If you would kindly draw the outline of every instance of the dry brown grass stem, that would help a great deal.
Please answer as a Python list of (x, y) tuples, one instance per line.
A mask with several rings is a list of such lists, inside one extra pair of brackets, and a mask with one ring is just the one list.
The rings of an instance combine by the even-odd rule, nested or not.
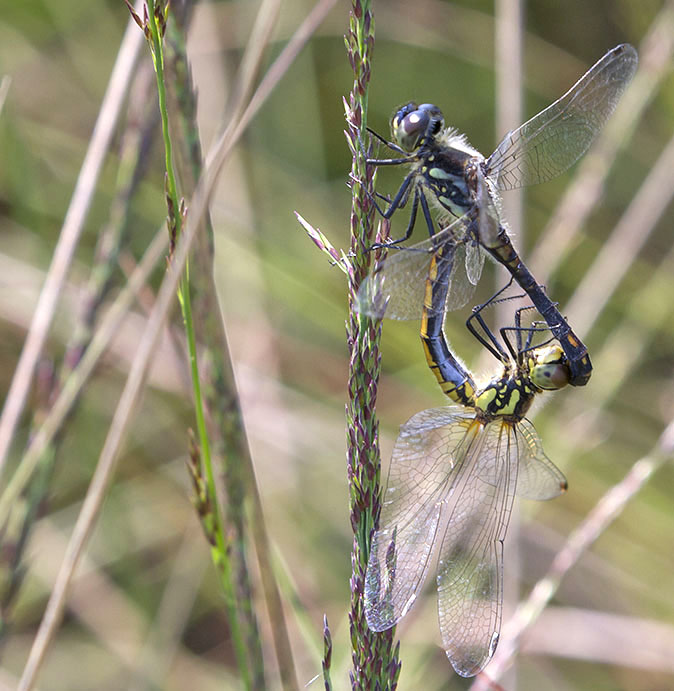
[(9, 89), (11, 85), (11, 78), (8, 76), (4, 76), (0, 82), (0, 114), (4, 107)]
[[(54, 253), (10, 387), (0, 419), (0, 474), (4, 466), (18, 420), (23, 410), (33, 377), (34, 370), (43, 348), (84, 224), (121, 110), (131, 80), (143, 37), (131, 19), (128, 24), (89, 145), (61, 231), (59, 240)], [(136, 4), (141, 7), (143, 3), (139, 0)]]
[(621, 280), (632, 266), (635, 258), (648, 239), (674, 195), (674, 137), (672, 137), (607, 241), (603, 244), (601, 250), (567, 304), (568, 313), (573, 315), (573, 324), (578, 333), (583, 334), (589, 330), (610, 299)]
[(669, 0), (653, 22), (649, 33), (644, 39), (639, 49), (640, 64), (632, 83), (626, 91), (614, 114), (605, 127), (592, 149), (583, 159), (574, 178), (531, 254), (530, 268), (538, 281), (544, 283), (561, 263), (578, 235), (583, 224), (598, 203), (602, 195), (606, 178), (620, 148), (628, 141), (645, 109), (657, 92), (657, 88), (669, 72), (674, 48), (674, 0)]
[(82, 359), (69, 377), (27, 449), (17, 469), (4, 491), (0, 496), (0, 524), (5, 524), (8, 519), (12, 504), (17, 499), (28, 483), (43, 453), (63, 424), (73, 405), (113, 337), (117, 333), (137, 294), (165, 252), (167, 245), (166, 230), (163, 226), (157, 232), (140, 263), (131, 275), (128, 282), (105, 315)]

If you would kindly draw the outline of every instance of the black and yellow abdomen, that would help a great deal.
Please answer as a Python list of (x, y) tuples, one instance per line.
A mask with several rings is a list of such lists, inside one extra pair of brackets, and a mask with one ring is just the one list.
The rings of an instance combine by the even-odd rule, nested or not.
[(474, 404), (475, 386), (471, 377), (463, 366), (451, 353), (444, 332), (445, 304), (449, 288), (452, 265), (453, 251), (445, 251), (451, 246), (447, 244), (435, 254), (430, 265), (426, 283), (420, 333), (427, 362), (445, 395), (455, 402), (469, 407)]

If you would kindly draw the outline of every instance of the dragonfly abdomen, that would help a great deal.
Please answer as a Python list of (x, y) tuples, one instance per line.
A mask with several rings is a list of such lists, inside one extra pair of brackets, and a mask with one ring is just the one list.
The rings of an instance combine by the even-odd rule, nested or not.
[(475, 402), (475, 386), (473, 380), (461, 364), (452, 355), (448, 347), (444, 334), (429, 337), (422, 332), (421, 337), (428, 365), (435, 376), (444, 394), (448, 396), (452, 401), (467, 406), (473, 406)]
[(453, 257), (452, 253), (453, 249), (449, 244), (445, 244), (434, 256), (430, 263), (425, 292), (420, 333), (426, 359), (443, 392), (453, 401), (468, 406), (474, 405), (475, 386), (471, 377), (461, 363), (452, 355), (447, 342), (443, 327), (446, 300), (449, 288)]

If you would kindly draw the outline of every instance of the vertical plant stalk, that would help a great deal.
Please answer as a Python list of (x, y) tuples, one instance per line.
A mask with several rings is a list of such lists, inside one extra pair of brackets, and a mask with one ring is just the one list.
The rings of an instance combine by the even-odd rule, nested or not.
[[(194, 317), (204, 348), (201, 357), (201, 373), (207, 426), (214, 460), (221, 462), (226, 498), (226, 523), (229, 529), (230, 559), (239, 625), (246, 644), (252, 689), (266, 689), (261, 641), (252, 592), (247, 545), (248, 539), (252, 536), (260, 568), (260, 577), (267, 607), (282, 685), (284, 689), (297, 689), (296, 673), (280, 595), (273, 573), (263, 513), (244, 425), (230, 354), (215, 283), (213, 229), (207, 216), (202, 231), (195, 240), (194, 267), (192, 278)], [(168, 27), (166, 48), (169, 96), (174, 103), (181, 130), (174, 132), (180, 176), (187, 194), (191, 195), (202, 171), (203, 160), (196, 122), (196, 107), (195, 94), (184, 44), (189, 19), (187, 13), (174, 9), (174, 21)], [(252, 76), (242, 79), (241, 91), (248, 91), (252, 86)], [(253, 50), (262, 52), (269, 41), (262, 36), (263, 45), (256, 44)], [(273, 15), (261, 17), (273, 27)], [(240, 109), (243, 105), (243, 98), (235, 99)]]
[(351, 607), (349, 616), (352, 653), (351, 685), (353, 689), (396, 689), (400, 668), (398, 657), (399, 644), (394, 645), (394, 628), (382, 633), (371, 632), (365, 619), (363, 595), (371, 538), (380, 514), (380, 474), (381, 464), (378, 440), (378, 424), (375, 407), (381, 358), (379, 348), (382, 323), (359, 315), (355, 309), (359, 286), (370, 270), (373, 254), (367, 251), (374, 241), (373, 219), (374, 170), (365, 163), (360, 134), (365, 132), (371, 59), (374, 42), (374, 22), (369, 0), (353, 0), (348, 34), (345, 38), (348, 58), (354, 73), (354, 84), (346, 105), (347, 139), (352, 155), (352, 172), (351, 250), (353, 257), (349, 274), (348, 290), (349, 314), (347, 326), (347, 340), (349, 351), (348, 401), (346, 410), (347, 424), (347, 464), (350, 499), (350, 516), (354, 537), (352, 550)]
[[(219, 504), (209, 436), (206, 426), (204, 399), (202, 394), (197, 353), (195, 327), (192, 312), (189, 264), (187, 263), (177, 292), (185, 330), (193, 392), (200, 464), (208, 497), (207, 504), (211, 512), (208, 517), (212, 559), (218, 570), (224, 595), (230, 629), (238, 667), (244, 687), (252, 689), (252, 676), (247, 653), (248, 648), (238, 616), (236, 579), (230, 560), (231, 541), (223, 524), (223, 516)], [(169, 260), (172, 260), (176, 242), (182, 231), (184, 211), (182, 199), (178, 195), (174, 164), (173, 145), (169, 125), (166, 84), (165, 80), (163, 43), (168, 21), (168, 2), (148, 0), (145, 15), (142, 21), (127, 2), (130, 12), (143, 31), (150, 45), (156, 76), (159, 106), (165, 152), (166, 176), (166, 190), (170, 244)]]
[[(522, 0), (498, 0), (495, 5), (496, 30), (495, 35), (496, 113), (495, 141), (499, 141), (505, 132), (514, 131), (525, 119), (523, 115), (523, 39), (524, 9)], [(503, 575), (503, 590), (504, 608), (506, 615), (518, 600), (522, 571), (525, 566), (521, 560), (520, 540), (521, 536), (521, 516), (517, 507), (513, 507), (508, 530), (509, 547), (504, 558), (506, 564)], [(525, 251), (526, 229), (524, 225), (523, 194), (521, 188), (510, 192), (502, 197), (503, 214), (511, 230), (515, 233), (520, 250)], [(513, 325), (512, 306), (504, 302), (496, 306), (496, 315), (499, 325)], [(502, 266), (496, 273), (497, 289), (504, 285), (507, 272)], [(506, 686), (516, 687), (517, 674), (512, 673)], [(486, 350), (482, 354), (482, 364), (492, 359)]]

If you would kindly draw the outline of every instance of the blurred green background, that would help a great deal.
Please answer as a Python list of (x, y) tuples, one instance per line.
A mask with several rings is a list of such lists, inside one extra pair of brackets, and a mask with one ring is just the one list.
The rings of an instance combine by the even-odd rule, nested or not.
[[(351, 159), (345, 143), (342, 99), (352, 82), (344, 49), (349, 3), (338, 3), (264, 106), (226, 167), (211, 208), (217, 246), (217, 278), (264, 510), (284, 586), (289, 623), (301, 686), (319, 674), (322, 616), (327, 613), (335, 640), (333, 680), (338, 690), (349, 686), (348, 612), (351, 538), (347, 501), (344, 420), (347, 364), (345, 279), (310, 242), (292, 215), (295, 209), (340, 247), (348, 247), (350, 196), (346, 183)], [(542, 575), (570, 532), (637, 460), (651, 451), (674, 413), (674, 266), (670, 183), (653, 186), (643, 208), (665, 208), (653, 225), (637, 216), (607, 262), (627, 262), (605, 306), (593, 302), (607, 270), (595, 262), (674, 134), (674, 79), (671, 74), (672, 2), (615, 0), (594, 2), (541, 0), (525, 6), (524, 60), (525, 120), (559, 96), (608, 49), (624, 41), (635, 45), (653, 82), (633, 131), (625, 138), (599, 201), (563, 256), (544, 228), (579, 168), (526, 193), (524, 226), (512, 229), (517, 248), (567, 312), (590, 348), (596, 373), (587, 388), (563, 390), (535, 413), (535, 423), (549, 456), (568, 476), (570, 492), (551, 503), (522, 502), (519, 536), (506, 544), (508, 573), (524, 595)], [(194, 426), (184, 365), (167, 338), (156, 354), (152, 376), (60, 630), (40, 679), (45, 689), (238, 688), (222, 601), (193, 508), (185, 465), (187, 427)], [(129, 15), (123, 2), (0, 1), (0, 74), (12, 78), (0, 125), (0, 391), (7, 391)], [(674, 471), (666, 463), (568, 575), (552, 605), (528, 636), (509, 689), (669, 689), (674, 687)], [(494, 3), (417, 0), (413, 3), (375, 1), (376, 39), (368, 124), (385, 135), (393, 108), (404, 101), (434, 102), (477, 149), (489, 155), (504, 133), (495, 131)], [(31, 540), (27, 576), (2, 647), (0, 678), (10, 689), (21, 670), (145, 322), (141, 305), (119, 333), (66, 432), (49, 495)], [(227, 97), (258, 6), (248, 2), (215, 2), (197, 6), (189, 46), (199, 97), (199, 121), (206, 150), (225, 119)], [(379, 396), (383, 460), (386, 465), (399, 425), (420, 410), (446, 403), (424, 361), (416, 323), (385, 323)], [(440, 646), (433, 584), (397, 630), (402, 640), (400, 689), (466, 689), (470, 683), (454, 675)], [(98, 233), (107, 219), (118, 164), (117, 139), (108, 158), (44, 358), (58, 362), (76, 315), (78, 294), (88, 274)], [(134, 201), (127, 254), (138, 258), (165, 216), (159, 129)], [(492, 366), (463, 327), (467, 313), (450, 314), (445, 328), (457, 352), (479, 372)], [(268, 59), (272, 60), (312, 6), (309, 2), (285, 2)], [(487, 298), (503, 278), (488, 264), (476, 300)], [(398, 168), (380, 174), (379, 190), (394, 193), (402, 173)], [(17, 460), (28, 435), (28, 413), (13, 449)], [(138, 70), (148, 69), (149, 57), (144, 45)]]

